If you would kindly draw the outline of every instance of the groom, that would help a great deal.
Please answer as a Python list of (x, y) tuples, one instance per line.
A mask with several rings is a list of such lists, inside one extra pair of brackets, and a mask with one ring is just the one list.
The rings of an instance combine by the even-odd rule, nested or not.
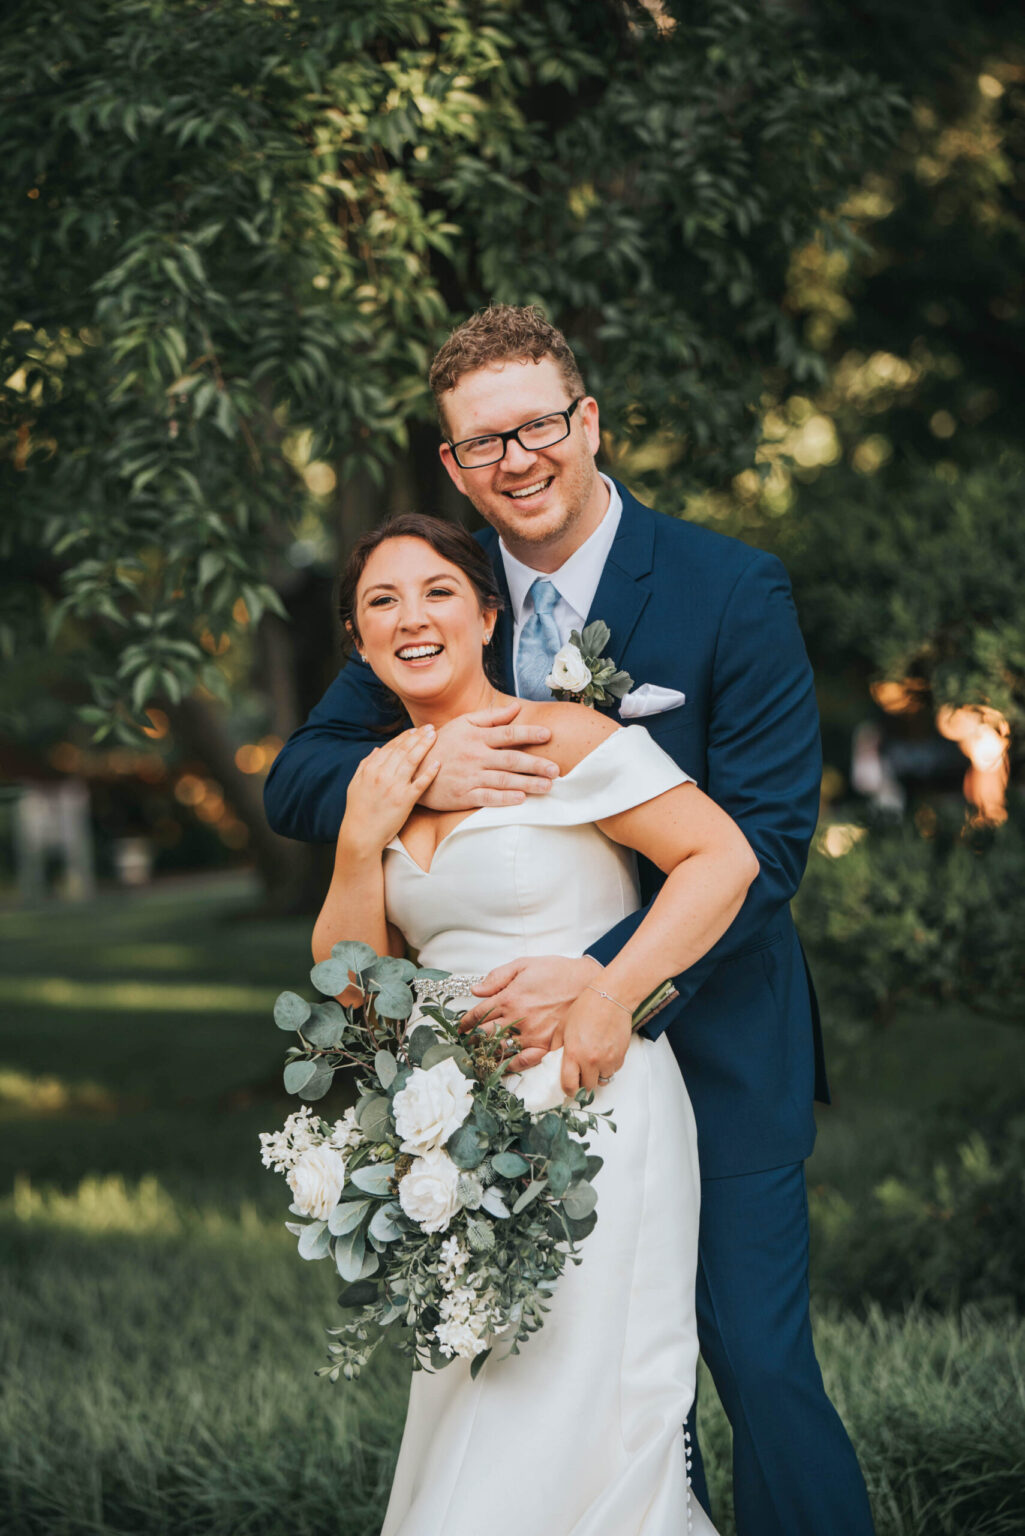
[[(572, 629), (602, 618), (612, 631), (606, 651), (636, 684), (618, 713), (625, 722), (640, 718), (655, 740), (741, 825), (760, 862), (760, 873), (726, 936), (675, 982), (680, 996), (643, 1028), (652, 1038), (665, 1030), (679, 1061), (697, 1116), (702, 1185), (697, 1302), (701, 1349), (732, 1425), (735, 1507), (739, 1536), (870, 1536), (872, 1526), (864, 1484), (846, 1433), (824, 1390), (813, 1346), (808, 1307), (808, 1222), (803, 1163), (814, 1142), (813, 1097), (827, 1098), (816, 1003), (788, 904), (800, 880), (816, 821), (821, 766), (816, 703), (786, 575), (776, 558), (695, 525), (650, 510), (597, 470), (598, 414), (566, 340), (536, 309), (502, 305), (481, 312), (456, 329), (434, 360), (430, 377), (445, 437), (440, 452), (449, 475), (490, 526), (481, 535), (507, 599), (494, 635), (507, 692), (548, 698), (541, 680)], [(352, 659), (276, 760), (266, 785), (267, 818), (285, 836), (334, 841), (355, 767), (395, 717), (367, 666)], [(518, 725), (515, 707), (454, 722), (438, 734), (440, 770), (424, 803), (440, 811), (508, 803), (548, 791), (554, 766), (520, 748), (546, 741), (549, 732)], [(581, 959), (516, 958), (484, 978), (475, 1015), (519, 1024), (522, 1067), (539, 1060), (570, 1003), (636, 929), (644, 910), (622, 921)], [(651, 865), (642, 870), (642, 899), (650, 902), (662, 877)], [(704, 1474), (696, 1452), (693, 1484), (707, 1508)], [(566, 1055), (588, 1043), (566, 1041)]]

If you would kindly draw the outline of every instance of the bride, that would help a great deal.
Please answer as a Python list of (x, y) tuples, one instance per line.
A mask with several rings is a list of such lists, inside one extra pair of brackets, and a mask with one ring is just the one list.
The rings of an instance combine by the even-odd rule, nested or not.
[(605, 1161), (595, 1180), (598, 1223), (557, 1285), (544, 1327), (512, 1358), (495, 1349), (474, 1381), (464, 1359), (415, 1375), (383, 1536), (681, 1536), (716, 1536), (690, 1492), (685, 1421), (693, 1401), (698, 1350), (694, 1299), (699, 1211), (698, 1149), (690, 1102), (671, 1047), (631, 1032), (631, 1013), (661, 982), (691, 966), (730, 925), (758, 868), (743, 834), (638, 726), (625, 728), (581, 704), (522, 702), (521, 720), (551, 728), (546, 752), (561, 772), (548, 794), (516, 805), (438, 814), (418, 804), (439, 767), (431, 752), (438, 728), (458, 716), (509, 702), (488, 677), (487, 651), (501, 601), (489, 563), (475, 539), (454, 525), (409, 513), (366, 535), (355, 547), (341, 583), (341, 615), (354, 645), (413, 725), (365, 757), (349, 786), (330, 887), (313, 934), (313, 956), (322, 960), (339, 939), (362, 939), (382, 954), (418, 950), (420, 963), (454, 973), (448, 988), (466, 999), (478, 976), (513, 956), (545, 953), (576, 957), (639, 904), (636, 853), (655, 862), (668, 876), (645, 921), (569, 1010), (544, 1059), (540, 1051), (521, 1052), (514, 1084), (530, 1105), (586, 1087), (613, 1117), (591, 1141)]

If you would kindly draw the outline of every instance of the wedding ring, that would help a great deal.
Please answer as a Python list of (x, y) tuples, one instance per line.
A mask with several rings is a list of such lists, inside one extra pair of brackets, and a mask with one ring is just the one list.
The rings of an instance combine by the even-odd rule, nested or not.
[(615, 1074), (606, 1077), (599, 1074), (597, 1081), (602, 1085), (608, 1085), (613, 1079)]

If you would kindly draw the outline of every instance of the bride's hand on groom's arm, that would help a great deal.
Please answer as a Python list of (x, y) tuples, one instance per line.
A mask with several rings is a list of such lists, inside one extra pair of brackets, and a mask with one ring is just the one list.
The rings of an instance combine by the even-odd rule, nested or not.
[(464, 1031), (479, 1024), (489, 1032), (502, 1025), (515, 1025), (521, 1052), (509, 1061), (509, 1071), (520, 1071), (534, 1065), (552, 1048), (552, 1036), (567, 1018), (572, 1007), (592, 978), (600, 973), (600, 968), (591, 957), (536, 956), (518, 959), (494, 969), (472, 991), (481, 1000), (464, 1015), (460, 1026)]
[(570, 1098), (581, 1088), (596, 1090), (600, 1080), (610, 1080), (623, 1064), (632, 1035), (632, 1017), (616, 1004), (588, 990), (571, 1007), (564, 1026), (557, 1028), (552, 1037), (551, 1049), (563, 1048), (561, 1083), (564, 1094)]
[(552, 735), (547, 727), (517, 723), (518, 700), (501, 707), (462, 716), (442, 726), (438, 733), (436, 753), (441, 765), (436, 777), (421, 798), (421, 803), (436, 812), (520, 804), (528, 794), (545, 794), (558, 773), (557, 764), (519, 749), (532, 745), (544, 745)]
[(436, 739), (435, 727), (428, 725), (415, 730), (406, 731), (383, 746), (372, 751), (362, 760), (348, 786), (345, 812), (338, 836), (338, 854), (350, 853), (354, 856), (376, 858), (401, 829), (439, 769), (439, 758), (432, 750)]

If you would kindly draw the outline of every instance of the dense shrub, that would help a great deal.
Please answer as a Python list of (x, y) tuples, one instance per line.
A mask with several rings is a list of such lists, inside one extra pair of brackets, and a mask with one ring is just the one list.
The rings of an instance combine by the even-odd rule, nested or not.
[(813, 854), (796, 904), (801, 932), (811, 951), (841, 976), (840, 986), (854, 1013), (872, 1011), (885, 1018), (898, 997), (915, 995), (962, 1001), (971, 1007), (1025, 1015), (1025, 815), (1019, 798), (1006, 825), (996, 829), (973, 829), (942, 820), (925, 822), (926, 837), (915, 824), (874, 825), (839, 858), (829, 857), (820, 846)]
[(1020, 1312), (1025, 1304), (1025, 1117), (1016, 1117), (989, 1141), (976, 1131), (959, 1146), (953, 1156), (925, 1171), (884, 1179), (867, 1198), (851, 1202), (832, 1189), (812, 1189), (810, 1200), (814, 1237), (816, 1290), (857, 1306), (869, 1297), (890, 1308), (902, 1308), (913, 1295), (929, 1305), (950, 1309), (971, 1302)]

